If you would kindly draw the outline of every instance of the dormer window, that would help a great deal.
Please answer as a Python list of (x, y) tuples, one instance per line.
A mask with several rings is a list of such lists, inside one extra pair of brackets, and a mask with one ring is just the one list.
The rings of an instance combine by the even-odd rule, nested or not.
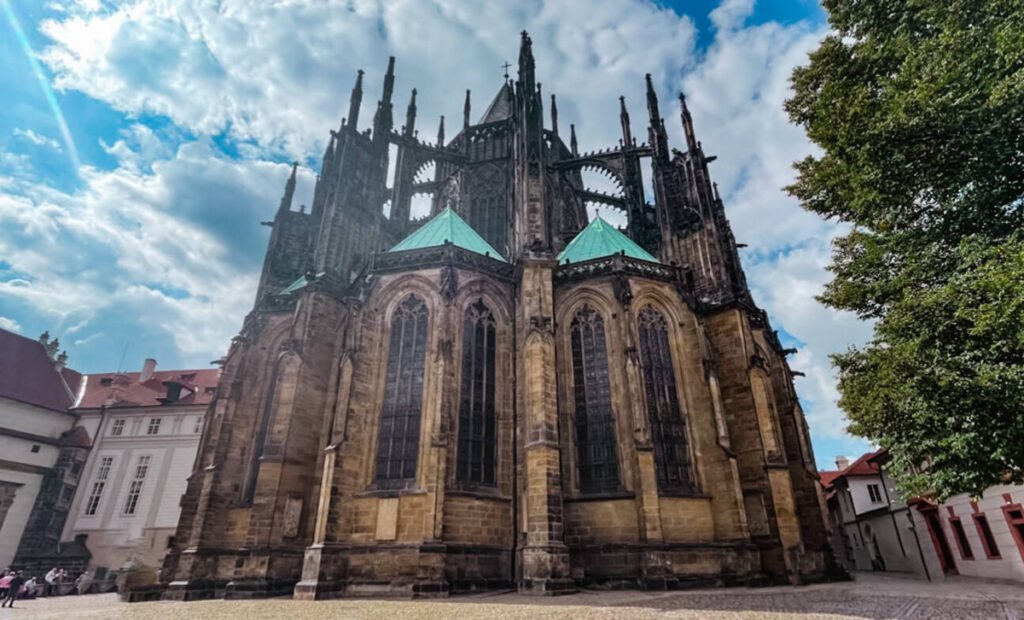
[(173, 403), (180, 399), (183, 385), (180, 383), (173, 381), (163, 382), (167, 389), (165, 397), (159, 400), (165, 404)]

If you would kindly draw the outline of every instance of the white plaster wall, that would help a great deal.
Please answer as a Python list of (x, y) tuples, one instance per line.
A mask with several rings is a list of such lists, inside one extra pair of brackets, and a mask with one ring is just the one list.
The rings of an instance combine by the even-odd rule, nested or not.
[(56, 439), (65, 431), (73, 426), (75, 419), (73, 415), (55, 412), (8, 399), (0, 399), (0, 426), (19, 431), (49, 437)]
[(186, 490), (188, 477), (191, 473), (192, 467), (197, 451), (197, 446), (193, 447), (181, 447), (174, 450), (173, 456), (169, 459), (166, 474), (166, 482), (163, 486), (157, 514), (153, 524), (154, 527), (176, 527), (180, 513), (180, 499)]
[[(1009, 493), (1013, 503), (1024, 504), (1024, 489), (1016, 486), (994, 486), (986, 490), (978, 501), (978, 509), (985, 514), (1000, 554), (999, 558), (988, 559), (979, 533), (972, 516), (973, 512), (969, 495), (963, 494), (952, 497), (939, 508), (939, 513), (957, 561), (957, 566), (961, 575), (994, 579), (1011, 580), (1024, 582), (1024, 562), (1001, 507), (1007, 504), (1001, 494)], [(948, 507), (952, 507), (955, 513), (960, 519), (973, 553), (974, 560), (961, 559), (949, 519)]]
[[(874, 510), (886, 507), (885, 494), (882, 488), (882, 482), (880, 476), (858, 476), (847, 478), (854, 509), (857, 515)], [(872, 503), (867, 486), (871, 484), (878, 485), (882, 500)]]

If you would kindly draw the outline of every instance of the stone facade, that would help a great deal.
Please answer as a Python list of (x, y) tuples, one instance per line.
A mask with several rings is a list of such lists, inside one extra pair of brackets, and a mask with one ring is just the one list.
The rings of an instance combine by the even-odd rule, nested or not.
[[(256, 304), (229, 350), (182, 507), (177, 536), (160, 575), (168, 598), (249, 597), (291, 593), (299, 599), (375, 594), (434, 596), (477, 589), (515, 586), (527, 593), (556, 594), (590, 584), (658, 588), (703, 584), (799, 583), (827, 578), (832, 568), (821, 490), (785, 352), (748, 292), (729, 225), (683, 101), (688, 152), (670, 151), (655, 92), (648, 79), (649, 144), (633, 140), (624, 103), (620, 148), (579, 154), (573, 127), (568, 146), (559, 138), (555, 97), (547, 129), (529, 36), (523, 33), (518, 78), (503, 84), (479, 123), (471, 124), (468, 93), (462, 130), (446, 142), (442, 123), (436, 144), (423, 143), (415, 132), (415, 90), (401, 131), (392, 130), (393, 58), (370, 131), (357, 128), (363, 85), (360, 71), (347, 119), (330, 137), (309, 213), (291, 211), (294, 174), (275, 219)], [(625, 213), (628, 235), (659, 261), (638, 260), (622, 254), (569, 263), (556, 257), (588, 221), (585, 204), (598, 202)], [(502, 256), (477, 254), (453, 243), (386, 252), (422, 224), (409, 216), (414, 194), (430, 195), (433, 215), (452, 208)], [(612, 196), (583, 187), (583, 169), (597, 169), (615, 178), (622, 191)], [(640, 160), (652, 159), (654, 204), (645, 201)], [(397, 147), (395, 182), (387, 188), (388, 148)], [(431, 163), (433, 179), (419, 175)], [(584, 337), (579, 317), (591, 322)]]

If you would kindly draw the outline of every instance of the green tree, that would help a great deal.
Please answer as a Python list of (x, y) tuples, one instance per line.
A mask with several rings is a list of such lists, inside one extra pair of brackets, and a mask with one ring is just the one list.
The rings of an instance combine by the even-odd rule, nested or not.
[[(850, 233), (835, 242), (830, 282), (819, 300), (876, 321), (874, 338), (864, 348), (853, 348), (832, 358), (839, 372), (840, 405), (851, 419), (850, 431), (890, 448), (902, 488), (912, 494), (934, 490), (941, 499), (959, 492), (980, 493), (986, 486), (1004, 481), (1024, 482), (1024, 104), (1024, 4), (1019, 0), (824, 0), (834, 32), (810, 55), (810, 63), (792, 73), (793, 96), (785, 105), (792, 121), (802, 125), (821, 153), (796, 163), (798, 179), (788, 190), (810, 211), (851, 224)], [(920, 474), (914, 467), (931, 458), (931, 466)]]

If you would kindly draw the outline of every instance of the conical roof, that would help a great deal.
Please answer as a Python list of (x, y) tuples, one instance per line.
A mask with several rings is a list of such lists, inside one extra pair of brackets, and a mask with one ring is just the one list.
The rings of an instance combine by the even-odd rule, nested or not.
[(389, 250), (393, 252), (439, 246), (449, 242), (464, 249), (499, 260), (505, 261), (504, 257), (491, 246), (459, 216), (449, 208), (446, 208), (436, 216)]
[(597, 216), (572, 240), (558, 256), (559, 264), (575, 263), (622, 253), (633, 258), (656, 263), (660, 262), (653, 256), (601, 218)]

